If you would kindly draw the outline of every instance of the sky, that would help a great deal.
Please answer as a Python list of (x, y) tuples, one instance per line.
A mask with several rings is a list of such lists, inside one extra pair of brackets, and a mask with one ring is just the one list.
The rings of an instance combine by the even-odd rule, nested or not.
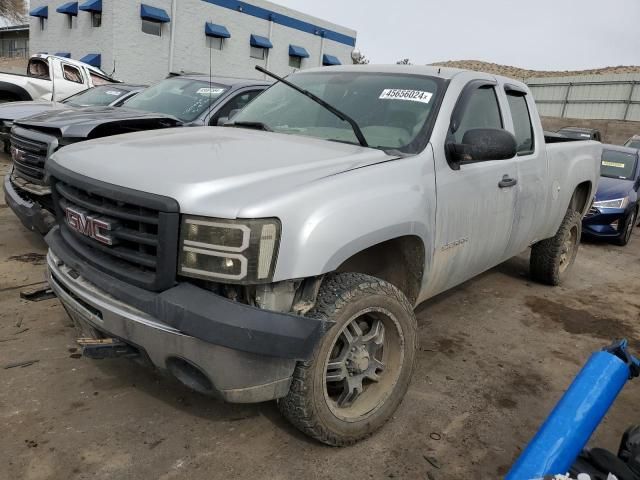
[(357, 30), (357, 48), (374, 63), (392, 63), (407, 57), (416, 65), (449, 60), (480, 60), (538, 70), (574, 70), (623, 65), (640, 65), (640, 0), (438, 0), (271, 0), (275, 3)]

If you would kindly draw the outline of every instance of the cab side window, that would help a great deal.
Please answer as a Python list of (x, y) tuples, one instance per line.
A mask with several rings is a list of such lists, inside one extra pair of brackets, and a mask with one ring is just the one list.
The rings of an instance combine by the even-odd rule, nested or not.
[(527, 103), (526, 93), (517, 91), (506, 91), (509, 106), (514, 126), (514, 133), (516, 138), (517, 150), (518, 155), (525, 155), (533, 153), (534, 149), (534, 135), (533, 128)]
[(63, 65), (63, 78), (68, 81), (76, 83), (83, 83), (82, 77), (80, 71), (76, 68), (69, 65)]
[(209, 125), (216, 126), (220, 118), (228, 117), (233, 110), (239, 110), (243, 108), (262, 92), (262, 90), (254, 90), (241, 93), (237, 95), (229, 101), (211, 118)]
[(32, 77), (40, 78), (44, 78), (49, 79), (49, 68), (47, 62), (39, 59), (31, 59), (28, 65), (28, 75)]
[(466, 132), (473, 129), (481, 128), (502, 129), (503, 125), (497, 97), (494, 88), (488, 85), (477, 88), (471, 95), (460, 120), (459, 128), (451, 135), (449, 141), (460, 144), (462, 141)]

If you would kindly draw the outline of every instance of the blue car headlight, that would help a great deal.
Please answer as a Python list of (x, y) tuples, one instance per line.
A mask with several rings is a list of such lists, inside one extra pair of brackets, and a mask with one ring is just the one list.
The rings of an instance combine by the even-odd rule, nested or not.
[(598, 201), (594, 202), (593, 206), (599, 209), (621, 209), (626, 208), (629, 202), (629, 197), (627, 196), (623, 198), (602, 201)]

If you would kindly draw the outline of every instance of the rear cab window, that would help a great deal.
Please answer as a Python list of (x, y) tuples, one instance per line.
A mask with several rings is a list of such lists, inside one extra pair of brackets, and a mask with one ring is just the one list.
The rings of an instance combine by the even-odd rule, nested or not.
[(28, 76), (45, 79), (50, 79), (49, 69), (48, 61), (42, 59), (34, 58), (29, 61), (27, 72)]
[(513, 89), (506, 86), (505, 91), (507, 97), (508, 103), (512, 118), (517, 147), (517, 155), (523, 155), (532, 154), (534, 151), (534, 132), (527, 100), (527, 96), (526, 92), (517, 89)]

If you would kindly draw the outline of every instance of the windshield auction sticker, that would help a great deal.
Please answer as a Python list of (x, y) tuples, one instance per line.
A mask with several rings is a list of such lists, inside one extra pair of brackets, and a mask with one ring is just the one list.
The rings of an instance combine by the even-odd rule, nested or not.
[(623, 163), (614, 162), (606, 161), (602, 161), (602, 165), (605, 166), (619, 168), (625, 168), (625, 164)]
[(397, 100), (408, 101), (412, 101), (424, 103), (429, 103), (433, 95), (431, 92), (413, 90), (391, 89), (384, 89), (378, 99)]
[(202, 95), (218, 95), (224, 92), (224, 88), (201, 88), (195, 93)]

